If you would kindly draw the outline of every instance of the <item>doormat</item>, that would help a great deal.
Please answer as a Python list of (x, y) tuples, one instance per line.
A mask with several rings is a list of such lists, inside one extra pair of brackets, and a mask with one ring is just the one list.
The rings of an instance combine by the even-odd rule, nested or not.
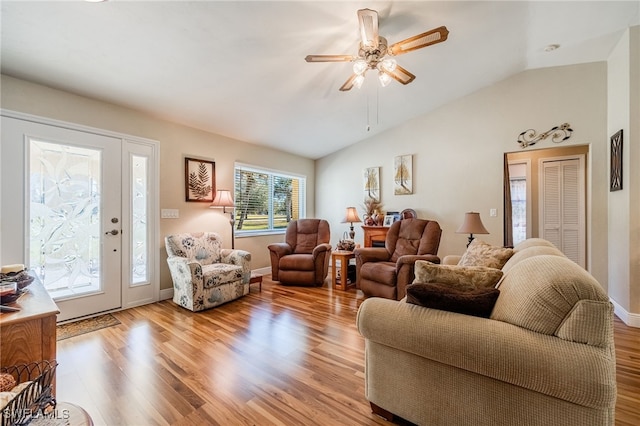
[(60, 325), (57, 326), (57, 339), (58, 341), (83, 334), (120, 324), (120, 321), (111, 314), (106, 314), (98, 316)]

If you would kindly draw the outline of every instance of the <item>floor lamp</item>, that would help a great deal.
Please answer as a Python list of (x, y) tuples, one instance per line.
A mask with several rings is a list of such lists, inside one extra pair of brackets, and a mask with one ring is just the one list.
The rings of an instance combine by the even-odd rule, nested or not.
[(226, 209), (229, 208), (230, 221), (231, 229), (231, 237), (232, 249), (235, 249), (235, 245), (234, 228), (235, 223), (234, 210), (235, 206), (233, 198), (229, 190), (217, 190), (216, 196), (209, 208), (223, 208), (223, 213), (227, 213)]

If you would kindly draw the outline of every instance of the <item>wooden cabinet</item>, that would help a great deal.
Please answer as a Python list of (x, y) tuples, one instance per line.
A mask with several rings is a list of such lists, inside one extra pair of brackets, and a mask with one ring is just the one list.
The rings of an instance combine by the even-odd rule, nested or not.
[(7, 366), (56, 359), (56, 316), (60, 311), (39, 280), (35, 279), (25, 290), (25, 293), (12, 305), (21, 308), (19, 312), (0, 312), (0, 335), (1, 349), (0, 366)]
[(362, 226), (364, 233), (364, 247), (373, 247), (375, 242), (375, 245), (381, 244), (383, 247), (389, 227), (379, 226)]

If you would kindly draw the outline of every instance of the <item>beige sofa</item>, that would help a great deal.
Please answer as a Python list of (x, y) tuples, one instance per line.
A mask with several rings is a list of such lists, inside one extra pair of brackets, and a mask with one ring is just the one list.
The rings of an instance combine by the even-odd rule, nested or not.
[(535, 239), (515, 248), (516, 252), (503, 267), (504, 275), (498, 286), (500, 293), (489, 319), (423, 307), (411, 303), (371, 297), (361, 304), (357, 318), (358, 329), (365, 339), (365, 392), (374, 412), (388, 418), (395, 415), (419, 425), (581, 425), (613, 425), (616, 394), (615, 359), (613, 336), (613, 308), (601, 286), (589, 273), (565, 257), (549, 243)]

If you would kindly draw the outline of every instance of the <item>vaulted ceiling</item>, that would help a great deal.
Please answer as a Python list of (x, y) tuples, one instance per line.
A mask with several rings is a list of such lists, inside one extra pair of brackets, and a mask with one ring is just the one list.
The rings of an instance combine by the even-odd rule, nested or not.
[[(606, 60), (616, 42), (628, 27), (639, 24), (639, 1), (542, 1), (538, 2), (518, 1), (338, 1), (134, 1), (112, 0), (97, 4), (82, 1), (42, 2), (1, 0), (1, 73), (139, 110), (161, 118), (255, 144), (260, 144), (317, 159), (522, 71), (530, 69)], [(407, 86), (394, 82), (382, 89), (373, 75), (368, 75), (362, 88), (344, 92), (337, 90), (352, 73), (351, 63), (307, 63), (304, 59), (307, 54), (357, 54), (359, 37), (356, 10), (363, 8), (378, 10), (380, 34), (392, 43), (443, 25), (450, 31), (447, 41), (397, 57), (398, 63), (418, 77)], [(558, 50), (544, 51), (550, 44), (560, 44)]]

